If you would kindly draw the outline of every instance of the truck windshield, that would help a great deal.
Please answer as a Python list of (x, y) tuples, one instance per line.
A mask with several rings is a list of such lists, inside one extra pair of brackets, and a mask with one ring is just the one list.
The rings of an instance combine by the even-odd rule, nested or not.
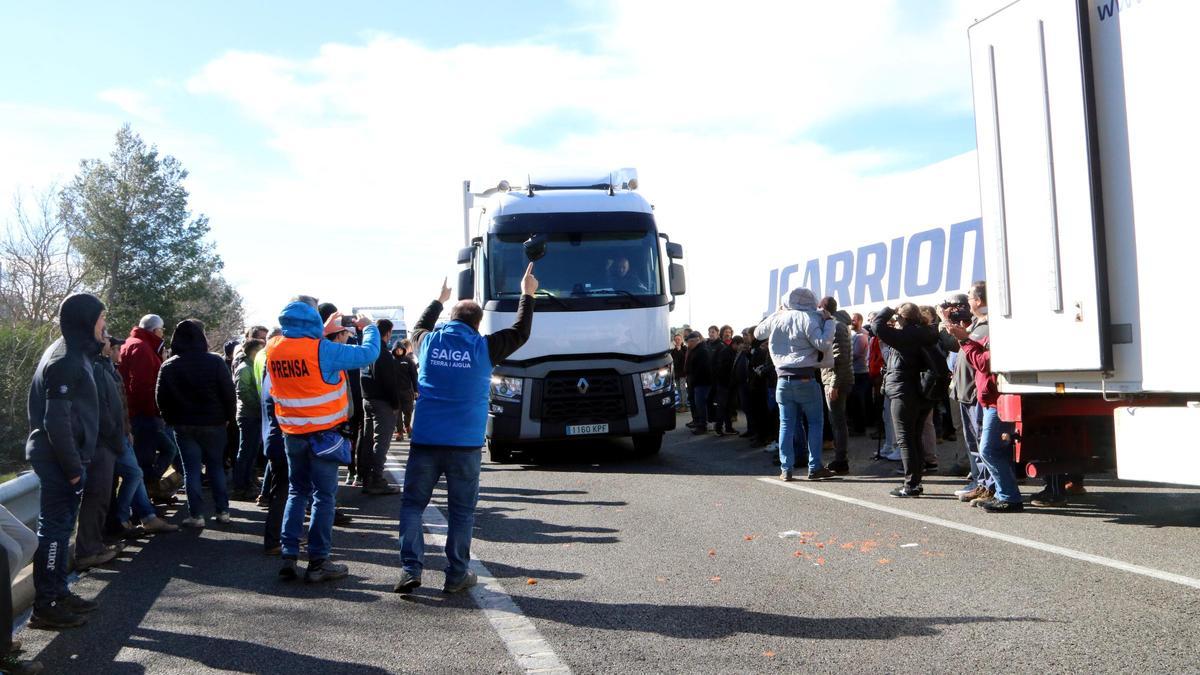
[[(575, 298), (617, 296), (636, 299), (638, 304), (647, 304), (641, 297), (661, 295), (657, 236), (652, 231), (572, 232), (549, 232), (546, 255), (535, 264), (535, 274), (539, 281), (539, 294), (548, 294), (560, 298)], [(490, 235), (487, 261), (488, 299), (514, 298), (520, 295), (520, 282), (528, 263), (522, 246), (529, 233), (514, 234), (501, 233)]]

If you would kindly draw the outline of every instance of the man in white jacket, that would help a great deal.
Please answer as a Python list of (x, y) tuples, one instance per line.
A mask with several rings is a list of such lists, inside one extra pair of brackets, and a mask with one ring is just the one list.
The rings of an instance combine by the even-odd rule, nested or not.
[(806, 427), (807, 433), (800, 437), (807, 440), (808, 480), (822, 480), (836, 475), (822, 465), (823, 418), (824, 396), (819, 369), (822, 360), (831, 353), (836, 328), (834, 319), (826, 312), (817, 310), (815, 293), (806, 288), (793, 289), (782, 301), (778, 311), (761, 322), (754, 331), (755, 338), (768, 341), (772, 359), (778, 374), (776, 394), (780, 415), (779, 451), (781, 466), (781, 480), (792, 481), (798, 435)]

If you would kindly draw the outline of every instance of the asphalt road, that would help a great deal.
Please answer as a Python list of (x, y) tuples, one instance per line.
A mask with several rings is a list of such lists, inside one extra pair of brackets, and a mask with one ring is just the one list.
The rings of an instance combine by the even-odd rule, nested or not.
[[(280, 583), (274, 576), (279, 562), (260, 553), (261, 510), (238, 502), (231, 525), (159, 536), (107, 568), (87, 573), (75, 590), (103, 604), (86, 627), (58, 634), (26, 629), (20, 636), (51, 673), (261, 673), (510, 672), (522, 670), (515, 656), (532, 643), (575, 672), (715, 672), (806, 671), (961, 672), (973, 670), (1021, 672), (1180, 672), (1200, 670), (1200, 589), (1099, 563), (1092, 556), (1200, 580), (1200, 489), (1123, 484), (1104, 476), (1089, 479), (1088, 494), (1064, 508), (994, 516), (951, 498), (959, 479), (932, 476), (921, 500), (890, 499), (895, 464), (870, 461), (875, 442), (852, 438), (852, 475), (835, 482), (780, 484), (768, 456), (735, 438), (694, 437), (681, 430), (672, 434), (659, 457), (634, 460), (620, 441), (559, 446), (509, 465), (485, 464), (473, 552), (497, 583), (468, 596), (441, 594), (443, 557), (430, 548), (424, 587), (407, 599), (390, 592), (398, 572), (395, 529), (400, 497), (368, 497), (343, 487), (341, 502), (356, 520), (335, 532), (335, 554), (351, 565), (352, 577), (323, 587)], [(500, 592), (512, 598), (527, 624), (497, 609)], [(938, 446), (945, 466), (953, 447)]]

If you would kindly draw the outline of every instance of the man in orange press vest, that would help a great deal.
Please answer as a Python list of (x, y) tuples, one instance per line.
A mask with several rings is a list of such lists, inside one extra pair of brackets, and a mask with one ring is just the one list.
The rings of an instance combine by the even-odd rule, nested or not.
[(308, 539), (309, 564), (304, 576), (306, 583), (342, 578), (349, 573), (346, 565), (329, 562), (339, 466), (350, 462), (350, 441), (345, 431), (350, 412), (350, 396), (344, 371), (362, 368), (373, 362), (379, 355), (380, 339), (377, 329), (367, 317), (359, 315), (353, 323), (365, 336), (361, 345), (342, 344), (322, 338), (331, 331), (342, 329), (342, 315), (334, 312), (323, 325), (314, 297), (298, 296), (284, 308), (279, 318), (283, 334), (270, 340), (266, 348), (266, 363), (277, 420), (284, 435), (288, 463), (290, 490), (284, 513), (281, 541), (283, 565), (278, 575), (285, 580), (297, 579), (296, 563), (307, 500), (311, 493), (313, 499)]

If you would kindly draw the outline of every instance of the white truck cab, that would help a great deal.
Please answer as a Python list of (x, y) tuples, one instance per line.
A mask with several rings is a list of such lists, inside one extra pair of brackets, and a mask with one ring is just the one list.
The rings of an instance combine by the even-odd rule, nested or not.
[(485, 311), (480, 330), (485, 334), (506, 328), (514, 323), (524, 271), (532, 259), (539, 282), (532, 333), (529, 341), (503, 363), (494, 364), (488, 431), (489, 454), (493, 461), (507, 461), (513, 452), (531, 443), (606, 436), (631, 437), (638, 454), (653, 454), (660, 449), (664, 432), (675, 428), (674, 381), (669, 353), (669, 315), (677, 296), (686, 293), (681, 248), (657, 229), (652, 206), (638, 191), (636, 170), (624, 169), (614, 172), (528, 179), (526, 187), (513, 187), (507, 180), (480, 194), (470, 192), (470, 182), (464, 182), (464, 224), (467, 247), (460, 252), (459, 298), (477, 300)]

